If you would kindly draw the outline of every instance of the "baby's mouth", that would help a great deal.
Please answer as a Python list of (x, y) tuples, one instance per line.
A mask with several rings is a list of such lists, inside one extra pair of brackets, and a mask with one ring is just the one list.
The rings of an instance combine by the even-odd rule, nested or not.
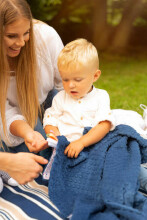
[(69, 93), (73, 94), (77, 94), (79, 92), (75, 91), (72, 91)]

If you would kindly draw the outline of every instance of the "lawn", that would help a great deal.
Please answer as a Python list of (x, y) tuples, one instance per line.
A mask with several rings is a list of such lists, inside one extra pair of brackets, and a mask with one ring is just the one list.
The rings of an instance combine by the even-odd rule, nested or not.
[(133, 57), (113, 56), (101, 54), (99, 55), (100, 61), (100, 68), (102, 72), (101, 76), (99, 79), (95, 84), (96, 87), (101, 88), (107, 90), (110, 96), (111, 104), (111, 108), (114, 109), (118, 108), (132, 110), (136, 111), (142, 115), (142, 111), (139, 106), (142, 103), (146, 105), (147, 105), (147, 58), (143, 57)]

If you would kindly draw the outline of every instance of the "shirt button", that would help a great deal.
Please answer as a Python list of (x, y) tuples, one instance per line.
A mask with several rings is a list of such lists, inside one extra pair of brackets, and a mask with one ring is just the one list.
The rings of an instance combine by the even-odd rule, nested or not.
[(81, 117), (81, 120), (83, 120), (83, 117)]
[(79, 105), (81, 102), (82, 101), (78, 101)]

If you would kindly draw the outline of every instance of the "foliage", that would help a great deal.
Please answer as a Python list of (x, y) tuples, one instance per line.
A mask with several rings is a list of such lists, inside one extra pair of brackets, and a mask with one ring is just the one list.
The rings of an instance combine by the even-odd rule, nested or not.
[[(114, 26), (116, 26), (120, 23), (126, 3), (129, 0), (107, 0), (108, 8), (107, 7), (108, 12), (107, 13), (108, 23)], [(133, 23), (134, 26), (147, 26), (147, 0), (142, 0), (142, 1), (141, 5), (142, 4), (144, 5), (141, 15), (135, 19), (135, 21)]]
[(147, 31), (144, 29), (147, 28), (147, 0), (91, 0), (93, 1), (85, 0), (30, 0), (26, 0), (29, 2), (34, 18), (47, 22), (50, 25), (54, 27), (62, 38), (63, 42), (66, 43), (76, 38), (84, 37), (93, 42), (93, 43), (98, 49), (102, 51), (107, 50), (113, 50), (117, 52), (123, 50), (128, 50), (134, 43), (134, 46), (138, 45), (143, 46), (142, 42), (146, 43), (146, 41), (142, 39), (142, 35), (147, 37)]
[(27, 0), (31, 8), (32, 13), (34, 17), (40, 20), (47, 21), (49, 21), (53, 19), (54, 17), (58, 12), (61, 6), (63, 0)]
[(108, 0), (107, 3), (107, 18), (108, 24), (110, 24), (114, 26), (118, 25), (120, 22), (122, 17), (123, 9), (125, 1), (126, 0)]
[(87, 16), (90, 13), (89, 4), (82, 5), (76, 4), (79, 3), (75, 1), (73, 5), (72, 3), (71, 7), (70, 5), (68, 9), (68, 14), (65, 15), (61, 20), (62, 24), (63, 22), (65, 23), (69, 22), (78, 23), (89, 23), (90, 21)]
[(85, 0), (78, 1), (78, 0), (73, 1), (71, 0), (27, 0), (31, 7), (32, 12), (35, 18), (46, 21), (50, 21), (54, 19), (59, 12), (60, 16), (57, 17), (60, 17), (59, 22), (64, 23), (70, 22), (77, 23), (89, 22), (89, 20), (84, 18), (89, 14), (90, 10), (90, 5), (89, 3), (85, 3)]
[[(80, 0), (82, 1), (76, 0), (27, 0), (31, 7), (31, 8), (33, 15), (39, 19), (46, 21), (50, 21), (55, 18), (58, 13), (63, 14), (63, 18), (61, 15), (60, 18), (60, 22), (65, 23), (69, 22), (78, 23), (90, 23), (91, 15), (93, 8), (95, 5), (87, 0)], [(119, 24), (121, 20), (124, 8), (127, 0), (107, 0), (107, 21), (109, 25), (115, 26)], [(147, 0), (142, 0), (142, 4), (144, 4), (143, 10), (141, 16), (135, 20), (133, 24), (136, 26), (141, 25), (147, 25)], [(62, 10), (66, 11), (66, 15), (65, 13), (61, 13), (60, 10)], [(64, 5), (64, 9), (66, 6), (67, 10), (63, 9), (62, 5)]]

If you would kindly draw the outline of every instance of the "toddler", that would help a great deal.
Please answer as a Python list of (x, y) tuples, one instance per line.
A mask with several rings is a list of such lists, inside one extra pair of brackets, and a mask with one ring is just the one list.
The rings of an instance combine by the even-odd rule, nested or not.
[[(43, 123), (44, 128), (47, 135), (50, 136), (50, 133), (56, 136), (60, 135), (64, 135), (71, 143), (67, 146), (64, 153), (69, 157), (73, 158), (77, 158), (79, 154), (84, 148), (96, 143), (102, 139), (110, 130), (114, 129), (114, 125), (113, 118), (111, 114), (110, 105), (110, 101), (108, 93), (104, 90), (95, 88), (93, 85), (94, 82), (100, 78), (101, 72), (99, 69), (99, 63), (98, 54), (96, 48), (91, 43), (84, 39), (78, 39), (69, 43), (68, 43), (60, 53), (58, 59), (58, 68), (62, 79), (64, 90), (60, 92), (55, 96), (53, 100), (52, 107), (48, 108), (45, 112)], [(83, 135), (84, 127), (89, 127), (93, 127), (87, 134)]]
[[(84, 39), (79, 39), (68, 43), (60, 53), (58, 59), (58, 68), (63, 82), (64, 90), (58, 93), (53, 100), (52, 106), (46, 110), (44, 115), (43, 124), (47, 137), (53, 138), (53, 144), (55, 144), (58, 135), (64, 135), (70, 143), (66, 148), (64, 154), (72, 158), (77, 158), (79, 154), (83, 149), (101, 140), (109, 131), (114, 129), (116, 125), (123, 124), (129, 125), (144, 137), (145, 133), (145, 118), (143, 119), (137, 112), (118, 109), (114, 110), (110, 110), (110, 101), (108, 93), (104, 90), (93, 87), (94, 82), (99, 79), (101, 72), (99, 69), (99, 62), (97, 50), (91, 43)], [(140, 178), (141, 187), (147, 192), (147, 169), (141, 166)], [(53, 159), (56, 152), (55, 147), (49, 163), (44, 172), (43, 179), (48, 179)], [(83, 135), (84, 127), (93, 127), (87, 134)]]
[[(58, 93), (54, 98), (52, 103), (52, 107), (48, 108), (45, 112), (43, 124), (47, 137), (50, 137), (55, 140), (49, 143), (49, 147), (57, 141), (56, 136), (60, 135), (64, 135), (70, 143), (66, 148), (64, 152), (66, 156), (73, 158), (77, 158), (79, 154), (84, 148), (96, 143), (102, 139), (109, 131), (114, 129), (114, 123), (110, 108), (110, 101), (108, 93), (104, 90), (96, 88), (92, 84), (100, 78), (101, 72), (99, 69), (99, 63), (98, 54), (96, 49), (93, 44), (89, 42), (85, 39), (78, 39), (69, 43), (68, 43), (60, 53), (58, 59), (58, 68), (62, 79), (64, 90)], [(43, 174), (43, 179), (49, 179), (52, 164), (56, 151), (54, 147), (52, 156), (49, 163), (46, 168)], [(84, 127), (93, 127), (87, 134), (83, 135)]]

